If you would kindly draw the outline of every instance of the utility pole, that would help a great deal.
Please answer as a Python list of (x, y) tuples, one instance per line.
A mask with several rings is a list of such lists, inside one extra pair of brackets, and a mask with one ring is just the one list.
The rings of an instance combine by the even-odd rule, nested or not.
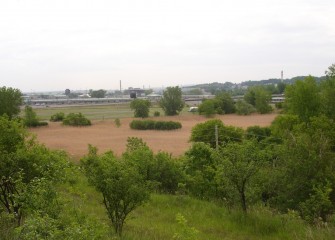
[(215, 136), (216, 148), (217, 152), (219, 149), (218, 134), (218, 127), (219, 126), (215, 125)]

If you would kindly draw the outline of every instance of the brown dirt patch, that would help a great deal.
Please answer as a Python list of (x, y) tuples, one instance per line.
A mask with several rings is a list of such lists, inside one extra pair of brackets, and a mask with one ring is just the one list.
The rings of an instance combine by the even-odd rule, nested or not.
[[(164, 120), (179, 121), (183, 125), (182, 129), (170, 131), (157, 131), (149, 130), (145, 131), (137, 130), (133, 130), (129, 128), (129, 124), (132, 118), (127, 118), (121, 119), (121, 125), (118, 129), (112, 120), (98, 121), (93, 121), (93, 125), (89, 127), (74, 127), (64, 126), (60, 123), (54, 123), (50, 122), (48, 127), (43, 127), (29, 130), (33, 133), (36, 134), (38, 141), (44, 144), (51, 149), (61, 149), (66, 151), (73, 157), (77, 159), (81, 157), (87, 153), (88, 143), (98, 147), (100, 153), (111, 149), (117, 155), (121, 155), (125, 150), (127, 137), (138, 137), (143, 139), (154, 152), (162, 151), (166, 151), (176, 156), (183, 154), (189, 148), (190, 144), (188, 141), (190, 137), (192, 127), (201, 122), (209, 120), (203, 116), (195, 115), (188, 115), (186, 116), (163, 117), (155, 118), (157, 120)], [(231, 115), (216, 116), (223, 121), (225, 125), (231, 125), (244, 128), (255, 125), (264, 126), (269, 126), (278, 114), (274, 114), (242, 116), (231, 114)]]

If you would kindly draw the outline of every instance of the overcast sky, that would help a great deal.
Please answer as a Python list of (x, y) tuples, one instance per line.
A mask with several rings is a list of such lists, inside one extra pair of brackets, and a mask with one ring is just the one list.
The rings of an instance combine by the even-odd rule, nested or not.
[(25, 92), (36, 91), (75, 89), (118, 89), (120, 79), (123, 89), (130, 87), (156, 87), (228, 81), (237, 83), (248, 80), (259, 80), (279, 77), (282, 69), (286, 78), (309, 74), (321, 77), (330, 64), (335, 63), (335, 0), (166, 0), (4, 0), (0, 0), (0, 86), (15, 87)]

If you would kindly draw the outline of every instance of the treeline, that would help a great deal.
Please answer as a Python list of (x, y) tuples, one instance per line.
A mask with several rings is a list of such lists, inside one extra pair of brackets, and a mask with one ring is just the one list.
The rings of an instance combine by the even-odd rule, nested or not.
[[(281, 94), (280, 89), (276, 89), (277, 85), (282, 83), (287, 85), (292, 84), (299, 80), (303, 80), (308, 76), (299, 76), (288, 79), (283, 79), (283, 81), (278, 78), (263, 80), (250, 80), (239, 83), (226, 82), (224, 83), (215, 82), (206, 84), (200, 84), (192, 86), (192, 90), (197, 89), (201, 89), (208, 93), (215, 94), (222, 91), (228, 92), (234, 96), (239, 95), (243, 95), (248, 87), (258, 86), (262, 86), (266, 87), (270, 90), (272, 90), (272, 94)], [(312, 77), (319, 83), (323, 81), (326, 80), (326, 75), (321, 77)], [(184, 89), (187, 91), (187, 88)]]
[[(250, 88), (245, 92), (244, 96), (235, 103), (231, 96), (228, 92), (223, 92), (217, 93), (214, 99), (206, 99), (200, 104), (198, 109), (199, 113), (208, 117), (212, 117), (216, 114), (225, 114), (236, 113), (240, 115), (248, 115), (254, 112), (257, 112), (263, 114), (271, 112), (273, 109), (271, 105), (271, 91), (263, 86), (255, 86)], [(284, 91), (286, 85), (282, 85)], [(276, 105), (276, 107), (281, 107), (281, 105)]]

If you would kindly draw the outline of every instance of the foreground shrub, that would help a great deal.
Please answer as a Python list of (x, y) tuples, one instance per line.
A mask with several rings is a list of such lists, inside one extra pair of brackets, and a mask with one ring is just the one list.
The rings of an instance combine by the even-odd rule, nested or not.
[(57, 113), (56, 113), (50, 117), (50, 121), (54, 122), (63, 121), (65, 117), (65, 114), (63, 112), (59, 112)]
[(149, 187), (144, 177), (133, 164), (125, 159), (117, 159), (112, 152), (107, 152), (102, 155), (97, 155), (97, 148), (89, 146), (89, 153), (80, 161), (90, 184), (96, 188), (103, 196), (103, 202), (110, 220), (114, 229), (115, 233), (121, 237), (124, 224), (129, 214), (135, 209), (147, 201), (148, 201), (150, 196)]
[(77, 126), (87, 126), (91, 125), (91, 121), (85, 117), (80, 113), (70, 113), (64, 118), (63, 123), (64, 125)]
[(130, 127), (131, 129), (144, 130), (170, 130), (179, 129), (182, 127), (181, 123), (177, 122), (169, 121), (160, 121), (146, 120), (140, 121), (142, 120), (134, 120), (130, 123)]

